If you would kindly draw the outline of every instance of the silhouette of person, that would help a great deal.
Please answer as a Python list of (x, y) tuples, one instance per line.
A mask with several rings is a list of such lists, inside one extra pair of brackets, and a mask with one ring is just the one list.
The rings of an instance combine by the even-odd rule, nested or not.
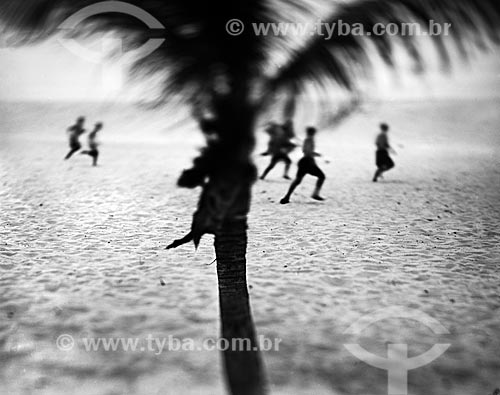
[(271, 123), (266, 130), (270, 137), (267, 151), (261, 154), (262, 156), (271, 155), (271, 162), (260, 177), (263, 181), (270, 171), (281, 161), (285, 163), (284, 175), (282, 176), (286, 179), (290, 179), (289, 175), (288, 175), (292, 161), (289, 156), (289, 153), (297, 146), (292, 141), (294, 134), (292, 121), (288, 121), (283, 125), (279, 125), (275, 123)]
[(380, 125), (380, 132), (377, 137), (375, 143), (377, 147), (376, 156), (376, 163), (377, 169), (375, 173), (373, 178), (373, 182), (377, 182), (378, 178), (382, 176), (383, 173), (393, 168), (395, 165), (388, 152), (393, 152), (395, 155), (395, 152), (392, 148), (389, 143), (388, 135), (389, 127), (385, 122)]
[(297, 174), (295, 179), (292, 183), (285, 197), (281, 199), (280, 203), (285, 204), (289, 203), (290, 198), (296, 188), (307, 174), (317, 177), (317, 181), (315, 189), (312, 196), (313, 199), (320, 201), (325, 200), (320, 195), (320, 191), (326, 177), (323, 172), (318, 166), (314, 158), (321, 155), (315, 151), (315, 143), (314, 138), (317, 132), (317, 129), (313, 127), (309, 127), (305, 130), (307, 136), (303, 144), (303, 158), (299, 161)]
[(98, 156), (99, 156), (99, 152), (98, 148), (99, 144), (97, 140), (97, 133), (103, 128), (103, 124), (101, 122), (97, 122), (99, 123), (96, 123), (93, 131), (89, 134), (88, 138), (88, 142), (89, 150), (82, 151), (81, 154), (86, 154), (92, 157), (93, 161), (93, 166), (97, 166)]
[(81, 148), (81, 144), (79, 141), (80, 136), (85, 133), (84, 125), (85, 119), (84, 117), (79, 117), (76, 122), (76, 124), (69, 127), (67, 131), (69, 135), (69, 142), (70, 150), (64, 159), (67, 160), (76, 152)]

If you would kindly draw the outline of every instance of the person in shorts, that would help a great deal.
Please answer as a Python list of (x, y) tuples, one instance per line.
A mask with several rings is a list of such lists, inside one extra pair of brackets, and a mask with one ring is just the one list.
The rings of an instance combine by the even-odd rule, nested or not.
[(74, 153), (81, 149), (81, 144), (79, 140), (80, 136), (85, 133), (84, 125), (85, 119), (84, 117), (79, 117), (76, 122), (76, 124), (69, 127), (67, 131), (69, 135), (69, 142), (70, 150), (64, 159), (66, 160), (70, 158)]
[(286, 195), (281, 199), (280, 204), (288, 204), (291, 196), (296, 188), (307, 174), (317, 177), (316, 185), (313, 193), (312, 198), (319, 201), (323, 201), (325, 199), (320, 196), (320, 191), (326, 178), (324, 173), (318, 166), (314, 158), (321, 155), (315, 151), (315, 143), (314, 139), (317, 132), (317, 129), (313, 127), (309, 127), (305, 130), (307, 136), (303, 144), (303, 157), (298, 163), (298, 169), (296, 177), (293, 181)]
[(295, 148), (295, 144), (291, 140), (289, 129), (292, 126), (287, 125), (283, 126), (275, 123), (271, 123), (266, 130), (270, 137), (267, 151), (261, 154), (263, 156), (271, 155), (271, 159), (270, 163), (259, 179), (264, 180), (270, 171), (280, 162), (284, 162), (285, 166), (283, 178), (290, 179), (289, 175), (288, 175), (292, 162), (289, 156), (290, 152)]
[(82, 151), (81, 154), (86, 154), (93, 158), (93, 166), (97, 166), (97, 162), (99, 154), (97, 138), (97, 133), (103, 128), (103, 124), (101, 122), (97, 122), (99, 123), (96, 123), (93, 131), (89, 134), (88, 138), (88, 142), (89, 150)]

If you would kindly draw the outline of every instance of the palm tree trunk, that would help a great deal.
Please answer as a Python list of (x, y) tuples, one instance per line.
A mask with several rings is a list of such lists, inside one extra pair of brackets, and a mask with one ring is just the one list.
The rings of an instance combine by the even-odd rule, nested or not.
[[(222, 337), (232, 346), (227, 350), (223, 352), (227, 384), (231, 395), (262, 395), (267, 393), (264, 369), (257, 343), (256, 334), (250, 309), (246, 278), (247, 219), (243, 218), (225, 221), (215, 236), (215, 247), (217, 262), (217, 270), (219, 285), (219, 296), (222, 331)], [(234, 349), (233, 339), (246, 339), (241, 342), (245, 347), (241, 349)]]

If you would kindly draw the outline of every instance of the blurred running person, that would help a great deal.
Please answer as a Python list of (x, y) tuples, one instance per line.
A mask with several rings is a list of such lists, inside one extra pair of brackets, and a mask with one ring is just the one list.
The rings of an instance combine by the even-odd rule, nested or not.
[(99, 153), (98, 148), (99, 144), (97, 140), (97, 133), (103, 128), (103, 124), (101, 122), (97, 122), (99, 123), (96, 123), (93, 131), (89, 134), (88, 138), (88, 142), (89, 150), (82, 151), (81, 154), (86, 154), (92, 157), (93, 161), (93, 166), (97, 166), (97, 164)]
[(70, 150), (64, 159), (66, 160), (70, 158), (74, 153), (81, 149), (81, 144), (79, 140), (80, 136), (85, 133), (84, 125), (85, 119), (84, 117), (79, 117), (76, 122), (76, 124), (68, 128), (67, 132), (69, 135), (69, 142)]
[(312, 195), (312, 198), (319, 201), (323, 201), (325, 199), (320, 196), (320, 190), (326, 178), (322, 170), (318, 167), (314, 158), (321, 155), (315, 151), (315, 143), (314, 138), (317, 132), (317, 129), (313, 127), (309, 127), (305, 130), (307, 136), (303, 144), (303, 158), (299, 161), (297, 174), (295, 179), (292, 183), (285, 197), (281, 199), (280, 204), (288, 204), (291, 196), (296, 188), (307, 174), (317, 177), (317, 181), (315, 189)]
[(376, 156), (376, 163), (377, 169), (375, 173), (372, 181), (377, 182), (379, 177), (381, 177), (383, 173), (393, 168), (395, 165), (392, 159), (389, 154), (389, 152), (396, 154), (395, 150), (390, 146), (389, 141), (388, 135), (389, 127), (385, 122), (380, 125), (380, 132), (377, 137), (375, 143), (377, 147)]
[(290, 152), (297, 146), (292, 141), (290, 136), (291, 136), (289, 129), (272, 122), (266, 130), (270, 137), (267, 151), (261, 154), (262, 156), (271, 155), (271, 162), (260, 177), (263, 181), (270, 171), (275, 167), (277, 163), (281, 162), (285, 163), (284, 175), (282, 176), (286, 179), (290, 179), (289, 172), (292, 161), (289, 156)]

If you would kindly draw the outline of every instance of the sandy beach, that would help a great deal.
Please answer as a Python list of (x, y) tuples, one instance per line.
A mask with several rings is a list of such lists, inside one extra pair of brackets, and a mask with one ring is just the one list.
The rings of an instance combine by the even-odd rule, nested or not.
[[(282, 178), (282, 164), (255, 185), (249, 232), (248, 275), (253, 316), (258, 335), (281, 340), (280, 349), (262, 353), (272, 394), (386, 395), (387, 372), (359, 361), (343, 345), (356, 342), (373, 353), (385, 357), (388, 343), (408, 343), (409, 355), (419, 355), (437, 343), (451, 344), (447, 351), (431, 363), (408, 373), (409, 395), (490, 395), (500, 384), (500, 121), (499, 100), (369, 104), (338, 128), (319, 132), (317, 147), (330, 161), (318, 160), (326, 175), (323, 203), (309, 199), (315, 180), (307, 177), (287, 206), (278, 205), (290, 182)], [(219, 325), (217, 285), (212, 238), (205, 236), (197, 252), (191, 244), (166, 252), (165, 245), (187, 232), (198, 194), (174, 186), (181, 169), (190, 164), (202, 139), (189, 123), (185, 125), (172, 115), (118, 106), (1, 103), (0, 126), (0, 393), (12, 395), (224, 394), (221, 355), (216, 351), (125, 352), (85, 351), (80, 345), (67, 352), (56, 347), (56, 340), (65, 333), (77, 340), (86, 337), (168, 337), (202, 339), (219, 337)], [(77, 154), (66, 163), (62, 160), (68, 149), (64, 130), (82, 112), (92, 122), (103, 121), (101, 166), (92, 169), (89, 157)], [(393, 306), (417, 310), (438, 320), (450, 334), (438, 335), (414, 320), (392, 319), (378, 322), (361, 335), (345, 334), (346, 329), (363, 316)], [(370, 182), (374, 169), (374, 139), (381, 120), (391, 124), (391, 141), (397, 152), (395, 169), (377, 183)], [(256, 161), (261, 171), (269, 159), (257, 155), (266, 145), (265, 135), (260, 133)], [(303, 114), (296, 130), (301, 138), (308, 119)], [(298, 149), (293, 155), (294, 167), (301, 154)]]

